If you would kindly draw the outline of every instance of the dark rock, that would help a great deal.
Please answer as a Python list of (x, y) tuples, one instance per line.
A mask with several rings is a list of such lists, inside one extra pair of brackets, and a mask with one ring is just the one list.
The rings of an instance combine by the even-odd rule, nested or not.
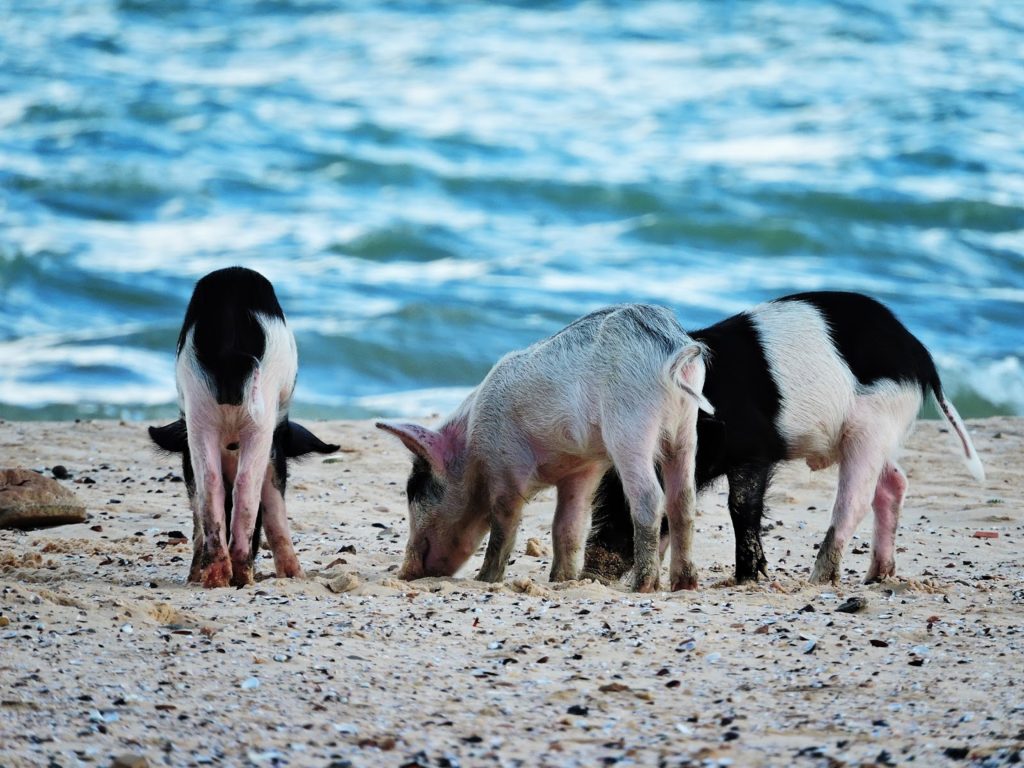
[(12, 469), (0, 469), (0, 528), (19, 528), (24, 529), (67, 524), (82, 523), (87, 519), (85, 507), (71, 491), (60, 485), (57, 481), (28, 469), (16, 468)]
[(855, 596), (849, 598), (835, 609), (836, 612), (851, 613), (856, 613), (862, 611), (867, 605), (867, 601), (864, 597)]
[(61, 480), (69, 478), (70, 474), (67, 468), (63, 465), (58, 464), (51, 469), (52, 474), (55, 479)]

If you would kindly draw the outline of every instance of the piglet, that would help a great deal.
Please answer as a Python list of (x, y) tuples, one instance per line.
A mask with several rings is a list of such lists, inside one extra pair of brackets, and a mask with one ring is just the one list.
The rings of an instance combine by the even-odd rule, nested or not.
[[(761, 538), (764, 497), (776, 464), (785, 460), (804, 460), (813, 471), (838, 464), (838, 487), (829, 528), (818, 551), (811, 577), (813, 583), (837, 582), (843, 550), (869, 510), (874, 512), (874, 538), (867, 581), (879, 581), (895, 574), (894, 542), (908, 482), (897, 462), (898, 453), (913, 426), (924, 397), (930, 395), (950, 427), (968, 471), (979, 481), (984, 479), (983, 467), (961, 418), (944, 393), (932, 357), (922, 343), (882, 304), (862, 294), (842, 292), (810, 292), (781, 297), (691, 334), (708, 349), (708, 368), (703, 392), (716, 409), (714, 417), (702, 415), (697, 426), (696, 484), (702, 490), (723, 474), (729, 481), (728, 505), (736, 538), (736, 582), (755, 580), (767, 569)], [(631, 566), (633, 533), (629, 521), (629, 501), (618, 478), (610, 471), (602, 481), (595, 499), (596, 532), (588, 543), (585, 574), (606, 579), (618, 578)]]
[(256, 272), (239, 266), (209, 273), (196, 284), (177, 343), (176, 380), (181, 418), (165, 426), (148, 428), (152, 441), (165, 450), (183, 453), (183, 471), (193, 515), (193, 557), (188, 580), (209, 587), (252, 584), (254, 555), (258, 551), (260, 523), (267, 534), (279, 577), (302, 577), (302, 571), (291, 541), (284, 500), (288, 459), (313, 452), (328, 453), (338, 450), (287, 418), (297, 373), (297, 347), (270, 282)]
[[(616, 467), (632, 509), (635, 565), (634, 590), (653, 591), (659, 584), (659, 531), (663, 510), (667, 510), (672, 550), (670, 573), (672, 589), (696, 587), (696, 572), (690, 554), (695, 497), (694, 476), (695, 429), (698, 407), (711, 410), (701, 393), (704, 380), (704, 347), (687, 336), (667, 309), (646, 305), (623, 305), (606, 308), (584, 316), (550, 338), (505, 356), (437, 431), (413, 424), (380, 423), (376, 426), (399, 437), (415, 458), (407, 489), (411, 529), (400, 578), (453, 575), (476, 549), (489, 529), (490, 535), (479, 579), (492, 582), (502, 580), (525, 504), (539, 489), (554, 485), (558, 494), (552, 530), (554, 555), (550, 575), (552, 582), (578, 578), (583, 564), (583, 549), (589, 527), (591, 497), (606, 468)], [(654, 472), (655, 461), (661, 465), (665, 480), (663, 493)]]

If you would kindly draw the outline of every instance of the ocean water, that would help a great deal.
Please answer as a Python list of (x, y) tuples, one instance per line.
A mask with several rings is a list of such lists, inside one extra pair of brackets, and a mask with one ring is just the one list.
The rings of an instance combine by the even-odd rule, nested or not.
[(947, 388), (965, 416), (1024, 412), (1024, 6), (1019, 2), (503, 2), (330, 2), (314, 0), (0, 0), (0, 418), (158, 417), (174, 415), (173, 347), (194, 281), (214, 268), (243, 263), (272, 279), (300, 345), (300, 373), (295, 412), (307, 418), (431, 413), (447, 411), (508, 350), (527, 345), (595, 307), (621, 301), (652, 301), (674, 307), (684, 326), (699, 327), (771, 297), (807, 289), (857, 289), (885, 301), (932, 350)]

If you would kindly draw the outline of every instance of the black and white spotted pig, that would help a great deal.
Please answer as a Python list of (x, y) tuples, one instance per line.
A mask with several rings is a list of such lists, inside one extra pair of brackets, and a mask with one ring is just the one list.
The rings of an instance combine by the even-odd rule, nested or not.
[(261, 522), (270, 544), (278, 577), (299, 577), (303, 574), (291, 541), (284, 500), (287, 472), (286, 459), (313, 452), (328, 453), (338, 450), (287, 418), (297, 373), (297, 347), (270, 282), (257, 272), (239, 266), (209, 273), (196, 284), (177, 343), (176, 380), (181, 418), (166, 426), (148, 428), (152, 441), (165, 450), (183, 453), (183, 469), (194, 520), (193, 557), (188, 580), (211, 588), (253, 582), (253, 560), (258, 548)]
[[(736, 536), (736, 582), (755, 580), (767, 569), (760, 535), (765, 493), (777, 462), (802, 458), (814, 471), (839, 463), (839, 482), (830, 526), (817, 555), (811, 582), (836, 582), (843, 550), (870, 507), (874, 512), (874, 539), (867, 582), (880, 580), (895, 574), (894, 541), (908, 480), (896, 462), (896, 455), (914, 423), (925, 394), (931, 394), (954, 433), (970, 473), (981, 482), (985, 473), (962, 420), (944, 395), (931, 355), (888, 309), (871, 298), (856, 293), (814, 292), (782, 297), (690, 334), (709, 349), (709, 357), (703, 393), (715, 408), (714, 417), (701, 412), (697, 427), (696, 485), (700, 490), (724, 474), (729, 481), (728, 505)], [(588, 542), (584, 574), (606, 579), (618, 578), (631, 567), (632, 527), (618, 477), (611, 471), (604, 476), (594, 501), (595, 532)]]

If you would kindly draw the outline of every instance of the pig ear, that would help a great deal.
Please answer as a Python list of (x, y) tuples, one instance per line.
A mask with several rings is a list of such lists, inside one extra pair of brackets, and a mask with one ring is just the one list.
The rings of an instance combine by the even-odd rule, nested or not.
[(446, 466), (445, 437), (440, 433), (425, 427), (409, 423), (376, 422), (376, 427), (397, 436), (411, 452), (427, 461), (436, 473), (444, 474)]
[(150, 437), (158, 447), (166, 451), (177, 453), (182, 453), (187, 447), (187, 430), (183, 418), (161, 427), (150, 426), (148, 430)]
[(707, 348), (702, 344), (694, 342), (682, 349), (671, 363), (671, 375), (676, 384), (687, 394), (694, 399), (699, 409), (710, 415), (715, 413), (714, 407), (706, 398), (701, 391), (703, 384), (705, 363), (704, 358), (707, 353)]
[(286, 457), (299, 457), (314, 452), (325, 454), (332, 453), (339, 450), (340, 446), (335, 444), (328, 444), (322, 441), (306, 428), (299, 424), (289, 420), (284, 423), (284, 445)]

